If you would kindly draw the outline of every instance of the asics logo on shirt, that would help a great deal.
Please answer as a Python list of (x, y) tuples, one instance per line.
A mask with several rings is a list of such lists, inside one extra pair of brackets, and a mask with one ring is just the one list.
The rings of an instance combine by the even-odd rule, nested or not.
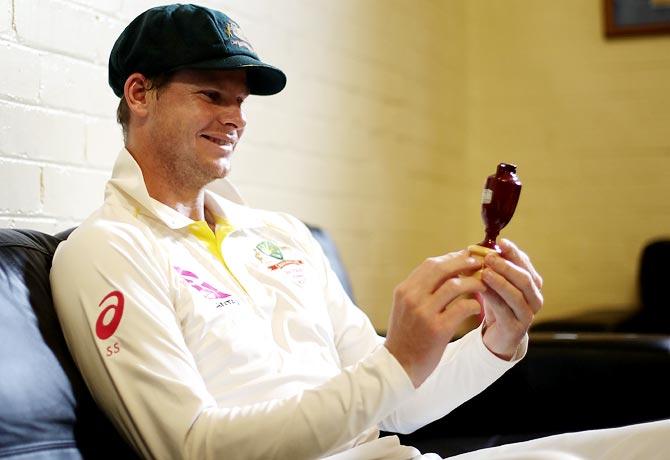
[(112, 299), (113, 303), (109, 304), (99, 315), (96, 322), (96, 335), (101, 340), (106, 340), (114, 334), (120, 323), (123, 313), (125, 300), (123, 294), (119, 291), (112, 291), (105, 296), (97, 306), (102, 307), (107, 300)]

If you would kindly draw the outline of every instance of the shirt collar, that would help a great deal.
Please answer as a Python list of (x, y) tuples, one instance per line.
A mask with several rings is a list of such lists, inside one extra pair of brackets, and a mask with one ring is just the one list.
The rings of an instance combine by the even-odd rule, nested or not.
[[(118, 193), (130, 198), (148, 214), (164, 222), (169, 228), (176, 229), (182, 228), (192, 224), (193, 220), (181, 214), (172, 208), (152, 198), (148, 193), (140, 167), (128, 150), (124, 148), (120, 151), (113, 169), (112, 176), (106, 185), (105, 197)], [(243, 202), (237, 189), (226, 179), (220, 179), (217, 188), (223, 196), (217, 194), (209, 190), (205, 190), (205, 207), (212, 213), (225, 219), (236, 228), (261, 225), (262, 221), (255, 216)]]

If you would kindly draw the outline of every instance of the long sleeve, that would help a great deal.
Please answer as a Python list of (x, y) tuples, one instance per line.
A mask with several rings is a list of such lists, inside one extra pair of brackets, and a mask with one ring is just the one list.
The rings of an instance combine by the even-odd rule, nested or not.
[(411, 397), (404, 401), (396, 410), (383, 420), (381, 426), (384, 430), (401, 433), (409, 433), (427, 424), (444, 416), (485, 389), (512, 367), (524, 356), (527, 345), (527, 338), (521, 343), (515, 356), (508, 362), (493, 355), (483, 344), (481, 326), (448, 345), (444, 354), (436, 369)]
[[(501, 376), (525, 355), (527, 344), (527, 337), (520, 345), (516, 354), (511, 361), (505, 361), (497, 357), (488, 350), (483, 343), (481, 326), (448, 345), (436, 369), (426, 381), (389, 415), (379, 422), (380, 428), (390, 432), (408, 433), (444, 416), (457, 407), (482, 391)], [(376, 334), (368, 318), (347, 296), (323, 255), (323, 271), (326, 282), (325, 290), (335, 330), (336, 344), (344, 366), (363, 359), (385, 340)], [(311, 250), (318, 253), (318, 248), (313, 246)]]
[(139, 228), (119, 223), (98, 224), (76, 232), (55, 256), (51, 277), (55, 305), (70, 349), (94, 397), (143, 457), (164, 459), (177, 458), (215, 459), (220, 458), (316, 458), (349, 441), (387, 416), (415, 391), (402, 368), (384, 347), (366, 350), (365, 356), (343, 367), (342, 371), (321, 385), (286, 398), (233, 407), (221, 407), (214, 401), (185, 342), (180, 326), (180, 316), (173, 303), (175, 289), (166, 258)]

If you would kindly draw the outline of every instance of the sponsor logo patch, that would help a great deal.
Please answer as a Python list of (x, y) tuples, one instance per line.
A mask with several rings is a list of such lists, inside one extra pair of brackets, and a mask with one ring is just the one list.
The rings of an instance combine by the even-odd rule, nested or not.
[(189, 286), (200, 293), (204, 298), (211, 300), (218, 300), (216, 308), (221, 308), (229, 305), (238, 304), (240, 303), (230, 295), (232, 294), (225, 293), (209, 283), (202, 280), (192, 271), (175, 266), (174, 269)]
[(123, 294), (119, 291), (112, 291), (102, 299), (98, 306), (102, 307), (110, 298), (112, 302), (102, 310), (97, 319), (96, 324), (96, 335), (101, 340), (105, 340), (111, 337), (116, 331), (122, 318), (125, 300)]
[(100, 302), (98, 307), (102, 307), (106, 305), (99, 314), (96, 321), (95, 330), (96, 335), (101, 341), (105, 341), (103, 353), (108, 358), (115, 355), (121, 351), (121, 344), (117, 341), (108, 341), (114, 334), (117, 330), (123, 316), (125, 301), (123, 294), (119, 291), (112, 291), (105, 296)]

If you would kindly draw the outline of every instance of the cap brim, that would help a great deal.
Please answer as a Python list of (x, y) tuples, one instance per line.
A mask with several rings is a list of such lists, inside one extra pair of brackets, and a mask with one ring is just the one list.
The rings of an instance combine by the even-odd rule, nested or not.
[(229, 70), (242, 69), (247, 71), (247, 83), (250, 94), (259, 95), (272, 95), (280, 92), (285, 86), (287, 81), (286, 76), (280, 69), (264, 63), (252, 57), (244, 55), (237, 55), (228, 57), (209, 60), (181, 66), (179, 68)]

